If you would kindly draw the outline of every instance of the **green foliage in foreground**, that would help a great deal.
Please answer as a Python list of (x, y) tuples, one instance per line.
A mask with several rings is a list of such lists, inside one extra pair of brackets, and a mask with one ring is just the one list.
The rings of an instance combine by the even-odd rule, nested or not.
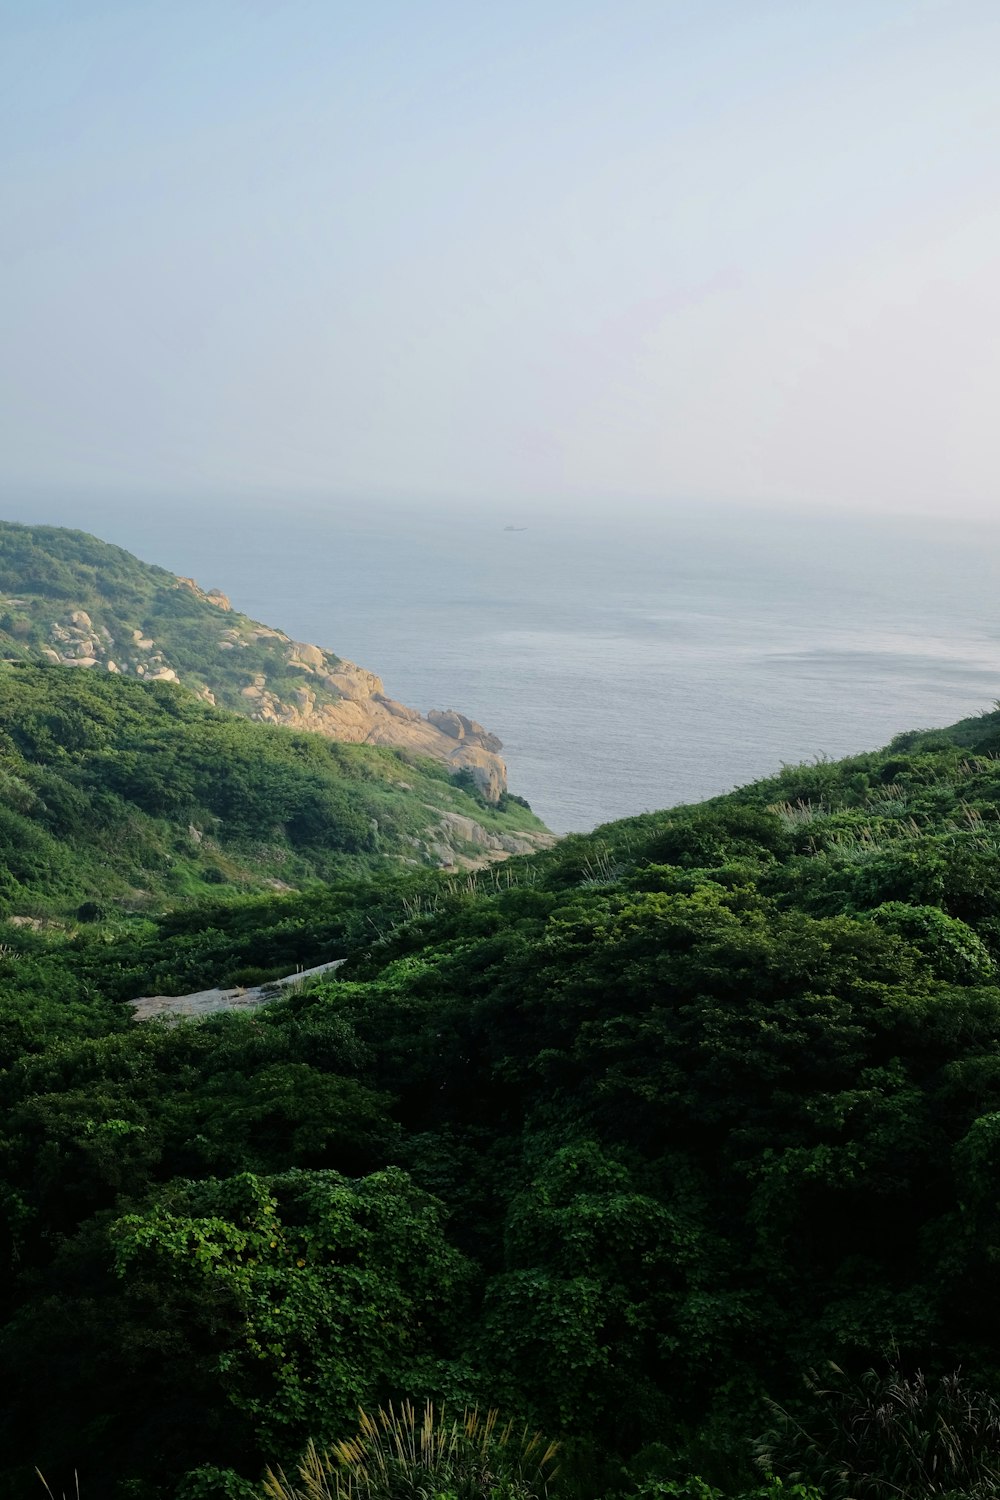
[(134, 912), (218, 894), (221, 886), (244, 891), (384, 869), (387, 858), (419, 865), (418, 839), (437, 829), (442, 811), (461, 812), (497, 831), (542, 825), (520, 806), (489, 810), (451, 782), (445, 770), (425, 761), (415, 764), (388, 750), (346, 744), (255, 722), (212, 708), (173, 684), (140, 682), (53, 666), (24, 664), (0, 669), (0, 914), (40, 917), (79, 914), (91, 920), (114, 911)]
[(502, 1422), (496, 1408), (481, 1414), (476, 1407), (452, 1418), (428, 1400), (419, 1413), (411, 1402), (401, 1402), (398, 1412), (391, 1403), (373, 1416), (361, 1410), (359, 1432), (324, 1452), (310, 1442), (295, 1480), (269, 1471), (264, 1489), (270, 1500), (420, 1500), (429, 1495), (448, 1495), (461, 1500), (544, 1500), (557, 1471), (558, 1445), (526, 1427), (519, 1431), (512, 1420)]
[(806, 1466), (823, 1477), (824, 1491), (834, 1500), (893, 1500), (899, 1496), (965, 1496), (972, 1500), (992, 1500), (1000, 1491), (1000, 1403), (989, 1393), (971, 1387), (957, 1370), (930, 1383), (921, 1372), (909, 1378), (894, 1370), (885, 1375), (871, 1369), (853, 1381), (832, 1363), (822, 1379), (812, 1373), (807, 1381), (811, 1396), (809, 1413), (798, 1416), (777, 1408), (774, 1429), (758, 1444), (765, 1462)]
[[(56, 1489), (71, 1488), (74, 1467), (108, 1500), (208, 1500), (252, 1494), (269, 1465), (292, 1475), (309, 1442), (332, 1447), (355, 1432), (356, 1411), (406, 1399), (501, 1410), (561, 1441), (561, 1482), (570, 1496), (796, 1500), (934, 1493), (981, 1498), (1000, 1464), (1000, 1299), (996, 1293), (1000, 1151), (1000, 714), (941, 735), (907, 737), (882, 753), (796, 769), (708, 804), (628, 820), (477, 877), (338, 887), (164, 915), (132, 935), (98, 924), (72, 943), (31, 934), (32, 951), (0, 963), (7, 1054), (0, 1082), (5, 1248), (0, 1359), (19, 1376), (7, 1407), (0, 1493), (29, 1496), (36, 1462)], [(172, 1029), (127, 1024), (117, 1000), (167, 975), (310, 958), (332, 941), (352, 956), (335, 977), (260, 1011)], [(845, 1373), (843, 1389), (807, 1378), (833, 1362)]]

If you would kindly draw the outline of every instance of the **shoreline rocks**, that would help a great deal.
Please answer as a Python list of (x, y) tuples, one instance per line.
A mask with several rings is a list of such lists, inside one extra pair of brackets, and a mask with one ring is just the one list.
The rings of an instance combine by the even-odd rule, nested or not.
[[(171, 656), (169, 644), (156, 639), (150, 628), (131, 628), (128, 639), (116, 641), (108, 629), (84, 610), (70, 608), (50, 626), (50, 643), (40, 648), (40, 655), (58, 665), (102, 669), (152, 681), (185, 683), (207, 701), (231, 707), (253, 719), (317, 733), (340, 742), (383, 746), (438, 761), (453, 774), (467, 772), (483, 800), (496, 804), (508, 786), (501, 739), (474, 720), (452, 708), (431, 710), (425, 715), (389, 696), (377, 674), (315, 645), (294, 640), (285, 633), (240, 615), (220, 590), (204, 590), (191, 578), (176, 576), (173, 584), (228, 618), (212, 649), (228, 658), (223, 674), (230, 682), (213, 682), (210, 659), (191, 679)], [(243, 651), (253, 663), (242, 686), (232, 687), (232, 669)], [(274, 656), (262, 671), (259, 652), (262, 648)]]

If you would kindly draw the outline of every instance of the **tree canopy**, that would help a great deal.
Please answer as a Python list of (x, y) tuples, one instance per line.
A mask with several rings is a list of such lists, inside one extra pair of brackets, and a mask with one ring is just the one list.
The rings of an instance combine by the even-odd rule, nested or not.
[[(998, 1427), (997, 1158), (1000, 1147), (1000, 714), (905, 738), (879, 753), (801, 767), (698, 806), (642, 815), (470, 877), (392, 872), (237, 902), (200, 900), (132, 928), (97, 919), (70, 936), (11, 927), (0, 964), (5, 1255), (0, 1350), (16, 1377), (3, 1432), (5, 1493), (33, 1494), (33, 1465), (67, 1486), (75, 1466), (91, 1491), (121, 1498), (251, 1494), (269, 1464), (292, 1470), (308, 1439), (333, 1444), (354, 1432), (357, 1407), (404, 1399), (499, 1407), (564, 1443), (564, 1481), (578, 1494), (708, 1497), (889, 1495), (904, 1470), (902, 1441), (871, 1449), (872, 1413), (888, 1389), (916, 1450), (930, 1456), (948, 1418), (951, 1494), (986, 1495)], [(167, 772), (144, 755), (109, 766), (99, 710), (77, 725), (71, 698), (45, 718), (43, 672), (25, 724), (5, 731), (28, 776), (69, 765), (72, 792), (199, 806), (226, 821), (227, 767), (244, 767), (246, 801), (263, 809), (288, 783), (312, 785), (318, 754), (282, 737), (274, 763), (225, 759), (217, 777), (185, 774), (217, 731), (215, 715), (168, 692), (133, 689), (142, 733), (182, 721), (187, 739)], [(332, 945), (350, 955), (343, 969), (260, 1011), (171, 1028), (128, 1021), (120, 1001), (161, 981), (315, 956)], [(929, 1494), (931, 1458), (906, 1492)]]

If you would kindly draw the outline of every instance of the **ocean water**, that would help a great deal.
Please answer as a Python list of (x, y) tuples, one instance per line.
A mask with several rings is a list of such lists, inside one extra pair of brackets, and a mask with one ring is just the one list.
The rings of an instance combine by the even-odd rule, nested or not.
[(586, 830), (613, 818), (713, 795), (794, 762), (877, 747), (901, 730), (943, 724), (990, 707), (1000, 693), (1000, 531), (987, 524), (680, 507), (653, 516), (534, 514), (310, 503), (234, 506), (217, 503), (129, 506), (105, 501), (7, 498), (5, 518), (81, 527), (230, 596), (236, 608), (378, 671), (389, 693), (419, 709), (456, 708), (483, 723), (503, 739), (511, 784), (555, 831)]

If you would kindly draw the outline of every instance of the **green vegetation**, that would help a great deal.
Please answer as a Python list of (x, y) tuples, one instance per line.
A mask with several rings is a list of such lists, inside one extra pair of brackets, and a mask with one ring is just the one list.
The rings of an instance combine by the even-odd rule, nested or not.
[(428, 1400), (419, 1414), (412, 1403), (403, 1401), (398, 1412), (391, 1404), (373, 1416), (361, 1411), (359, 1433), (321, 1454), (311, 1442), (299, 1470), (299, 1485), (289, 1481), (283, 1473), (268, 1473), (264, 1492), (272, 1500), (422, 1500), (423, 1496), (448, 1494), (458, 1500), (485, 1500), (502, 1496), (506, 1500), (543, 1500), (556, 1473), (558, 1447), (527, 1427), (516, 1431), (514, 1421), (501, 1422), (495, 1408), (481, 1415), (478, 1408), (466, 1409), (459, 1418), (450, 1418)]
[(26, 663), (0, 669), (0, 915), (94, 919), (112, 912), (144, 911), (214, 893), (222, 886), (249, 891), (383, 869), (388, 861), (422, 864), (421, 843), (447, 813), (460, 813), (498, 832), (541, 826), (522, 806), (486, 808), (455, 784), (441, 765), (405, 760), (392, 750), (345, 744), (224, 713), (170, 682), (141, 682), (104, 674)]
[[(9, 663), (38, 662), (150, 682), (179, 682), (204, 701), (253, 720), (315, 732), (339, 742), (389, 746), (402, 750), (411, 761), (427, 756), (443, 767), (467, 796), (454, 810), (466, 815), (483, 809), (504, 815), (477, 832), (450, 824), (424, 826), (423, 848), (437, 865), (450, 866), (449, 850), (471, 836), (479, 863), (484, 847), (522, 853), (547, 842), (544, 829), (523, 800), (506, 792), (500, 742), (481, 726), (455, 712), (426, 718), (387, 697), (377, 676), (314, 645), (299, 642), (232, 609), (229, 600), (216, 589), (206, 593), (195, 582), (142, 562), (121, 549), (81, 532), (0, 522), (0, 659)], [(502, 839), (515, 831), (535, 836)]]
[(808, 1412), (798, 1417), (777, 1409), (775, 1429), (759, 1444), (765, 1463), (781, 1463), (781, 1454), (823, 1475), (824, 1491), (838, 1500), (846, 1500), (860, 1489), (879, 1500), (893, 1500), (899, 1496), (966, 1496), (976, 1500), (992, 1500), (1000, 1491), (1000, 1404), (987, 1392), (972, 1388), (957, 1371), (929, 1383), (921, 1372), (908, 1379), (895, 1370), (884, 1374), (871, 1369), (853, 1381), (836, 1365), (829, 1366), (822, 1380), (812, 1374), (808, 1380), (811, 1399)]
[[(61, 528), (0, 522), (0, 654), (11, 660), (36, 660), (45, 649), (72, 657), (112, 660), (123, 673), (153, 673), (166, 667), (177, 672), (188, 687), (210, 691), (216, 703), (244, 715), (250, 710), (244, 692), (262, 673), (276, 694), (289, 696), (304, 683), (303, 668), (291, 665), (296, 656), (287, 637), (231, 610), (222, 595), (206, 593), (161, 568), (141, 562), (126, 551), (82, 532)], [(333, 701), (338, 696), (313, 683), (322, 697)], [(82, 610), (85, 620), (73, 619)], [(338, 660), (328, 653), (331, 666)]]
[[(1000, 1305), (996, 1292), (1000, 1123), (1000, 713), (897, 741), (884, 752), (797, 768), (709, 803), (626, 820), (505, 865), (457, 877), (386, 862), (367, 843), (372, 817), (387, 834), (392, 759), (230, 719), (175, 688), (31, 666), (3, 673), (5, 803), (9, 913), (29, 894), (49, 922), (0, 927), (1, 1361), (16, 1374), (2, 1416), (2, 1495), (33, 1496), (37, 1463), (53, 1488), (121, 1500), (249, 1500), (273, 1471), (286, 1492), (515, 1496), (536, 1492), (520, 1472), (383, 1468), (377, 1484), (323, 1460), (350, 1451), (359, 1409), (503, 1410), (511, 1434), (540, 1431), (561, 1445), (551, 1492), (631, 1500), (869, 1500), (938, 1494), (985, 1500), (1000, 1473)], [(318, 962), (344, 953), (347, 965), (266, 1008), (176, 1027), (131, 1023), (124, 1000)], [(299, 892), (226, 891), (199, 874), (207, 860), (246, 867), (264, 826), (269, 849), (313, 881)], [(135, 866), (164, 908), (135, 916), (126, 890), (138, 841), (199, 828), (181, 891), (145, 853)], [(99, 907), (85, 923), (64, 919), (84, 899)]]

